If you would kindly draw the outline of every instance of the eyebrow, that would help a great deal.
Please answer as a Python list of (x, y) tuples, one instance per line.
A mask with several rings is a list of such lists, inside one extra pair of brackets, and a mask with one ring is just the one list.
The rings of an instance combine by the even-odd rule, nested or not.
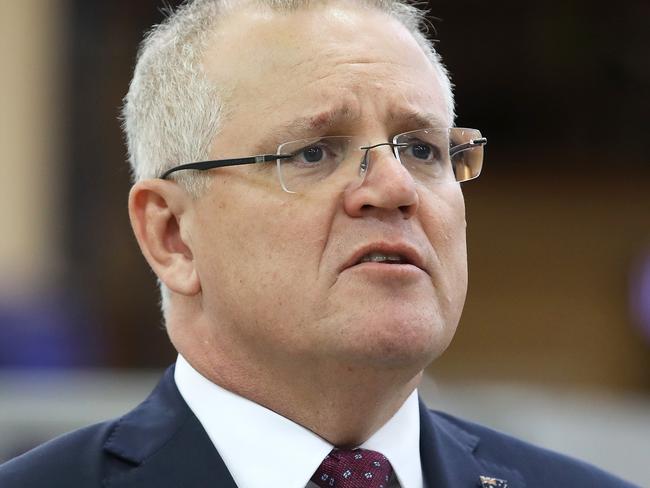
[(448, 128), (449, 126), (447, 122), (437, 114), (428, 112), (406, 111), (407, 112), (390, 113), (390, 121), (397, 125), (414, 129), (427, 128), (436, 128), (434, 129)]
[(256, 147), (258, 150), (268, 150), (271, 146), (275, 152), (279, 144), (316, 135), (320, 135), (331, 130), (335, 126), (346, 120), (353, 120), (351, 110), (347, 107), (342, 106), (308, 115), (298, 117), (273, 128), (268, 135), (260, 140)]
[[(353, 122), (355, 118), (353, 111), (348, 107), (343, 106), (299, 117), (273, 128), (267, 136), (262, 138), (255, 147), (260, 152), (268, 151), (271, 147), (274, 152), (280, 144), (294, 140), (323, 135), (344, 122)], [(393, 126), (401, 127), (404, 132), (421, 128), (441, 128), (449, 126), (440, 116), (433, 113), (410, 110), (394, 111), (389, 112), (387, 121)]]

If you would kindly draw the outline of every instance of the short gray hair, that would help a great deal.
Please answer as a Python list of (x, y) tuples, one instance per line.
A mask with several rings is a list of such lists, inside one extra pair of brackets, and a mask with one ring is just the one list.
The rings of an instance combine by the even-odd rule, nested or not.
[[(148, 32), (140, 47), (132, 81), (124, 101), (122, 117), (133, 181), (157, 178), (166, 170), (178, 164), (208, 159), (210, 148), (227, 113), (224, 104), (225, 94), (207, 78), (203, 65), (203, 56), (211, 35), (218, 26), (218, 22), (230, 11), (252, 5), (283, 11), (290, 11), (329, 0), (187, 0), (161, 23)], [(452, 86), (448, 73), (427, 34), (429, 29), (424, 11), (408, 0), (346, 0), (363, 7), (378, 9), (397, 19), (408, 29), (430, 60), (441, 82), (450, 120), (454, 121), (454, 104)], [(199, 176), (196, 171), (185, 171), (174, 176), (195, 199), (207, 189), (210, 180)], [(160, 283), (163, 314), (167, 307), (169, 296), (168, 290)]]

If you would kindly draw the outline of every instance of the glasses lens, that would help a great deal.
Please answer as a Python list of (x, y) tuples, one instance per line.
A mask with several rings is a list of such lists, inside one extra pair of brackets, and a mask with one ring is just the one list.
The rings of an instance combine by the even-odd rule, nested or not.
[(398, 157), (401, 162), (409, 171), (415, 180), (425, 185), (438, 182), (455, 181), (449, 154), (449, 129), (421, 129), (398, 135), (394, 138)]
[(313, 191), (324, 185), (335, 185), (338, 178), (345, 180), (345, 175), (341, 175), (339, 169), (347, 154), (351, 143), (351, 137), (343, 136), (320, 137), (285, 143), (279, 146), (277, 154), (290, 157), (277, 160), (280, 179), (283, 189), (289, 192), (302, 192)]
[(451, 128), (449, 132), (450, 136), (450, 148), (451, 160), (457, 182), (461, 182), (473, 179), (479, 176), (482, 168), (484, 150), (483, 147), (486, 142), (479, 131), (475, 129), (461, 128)]
[(480, 174), (483, 157), (483, 145), (485, 141), (478, 143), (474, 142), (483, 138), (478, 130), (462, 128), (453, 128), (449, 129), (422, 129), (398, 135), (394, 140), (398, 157), (402, 163), (409, 171), (416, 181), (425, 185), (448, 182), (460, 182), (475, 178)]

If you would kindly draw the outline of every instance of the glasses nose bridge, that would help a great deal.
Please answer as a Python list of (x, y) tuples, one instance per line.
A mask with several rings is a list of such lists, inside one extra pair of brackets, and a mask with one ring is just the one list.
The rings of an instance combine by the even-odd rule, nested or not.
[(364, 151), (364, 157), (366, 157), (371, 149), (373, 149), (384, 146), (389, 146), (391, 149), (393, 154), (397, 159), (396, 148), (404, 146), (406, 144), (402, 144), (388, 141), (385, 142), (369, 145), (359, 147), (359, 151), (360, 150)]
[(360, 163), (360, 176), (365, 177), (365, 175), (369, 169), (370, 163), (370, 150), (378, 148), (384, 146), (390, 146), (392, 156), (401, 164), (401, 162), (397, 152), (397, 148), (405, 146), (405, 144), (402, 144), (388, 141), (385, 142), (369, 145), (359, 147), (359, 151), (363, 151), (363, 155), (362, 159)]

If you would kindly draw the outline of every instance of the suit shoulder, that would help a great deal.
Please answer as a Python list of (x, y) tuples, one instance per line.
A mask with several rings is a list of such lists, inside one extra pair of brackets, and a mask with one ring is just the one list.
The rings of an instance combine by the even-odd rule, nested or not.
[(99, 486), (102, 478), (103, 462), (103, 447), (116, 421), (108, 421), (83, 428), (57, 437), (5, 463), (0, 466), (0, 487), (5, 488), (38, 488), (66, 486), (73, 486), (82, 488)]
[(475, 454), (486, 466), (491, 464), (511, 466), (519, 471), (526, 481), (528, 486), (559, 486), (617, 488), (634, 488), (635, 486), (583, 461), (532, 444), (473, 422), (467, 421), (442, 412), (429, 410), (432, 420), (439, 424), (444, 424), (447, 429), (453, 431), (458, 429), (480, 439), (475, 450)]

